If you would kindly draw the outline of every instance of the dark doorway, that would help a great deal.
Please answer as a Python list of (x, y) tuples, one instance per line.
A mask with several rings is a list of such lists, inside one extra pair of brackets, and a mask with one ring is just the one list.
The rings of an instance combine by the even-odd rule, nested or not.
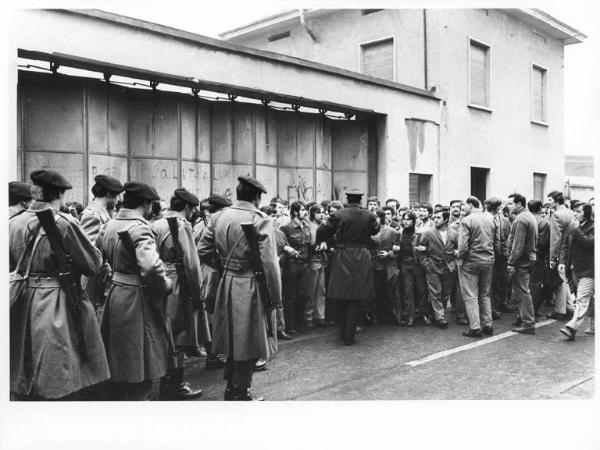
[(471, 195), (476, 197), (483, 202), (487, 197), (487, 185), (489, 173), (489, 169), (483, 168), (471, 167)]

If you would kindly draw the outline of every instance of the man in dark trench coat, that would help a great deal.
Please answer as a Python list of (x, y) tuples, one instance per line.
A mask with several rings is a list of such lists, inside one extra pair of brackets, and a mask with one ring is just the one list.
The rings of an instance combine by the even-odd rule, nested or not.
[(374, 215), (360, 206), (361, 199), (363, 192), (357, 189), (353, 189), (346, 192), (348, 206), (333, 213), (327, 224), (322, 224), (322, 230), (327, 237), (336, 236), (336, 249), (333, 257), (328, 292), (329, 299), (335, 300), (338, 306), (338, 317), (340, 329), (340, 337), (347, 346), (355, 343), (355, 330), (365, 303), (372, 299), (374, 295), (374, 286), (370, 252), (368, 248), (371, 236), (378, 232), (379, 226)]

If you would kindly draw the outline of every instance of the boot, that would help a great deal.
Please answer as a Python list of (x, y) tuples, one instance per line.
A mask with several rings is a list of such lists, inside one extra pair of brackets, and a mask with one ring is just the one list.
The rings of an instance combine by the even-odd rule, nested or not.
[(224, 367), (226, 362), (224, 358), (218, 355), (209, 355), (206, 360), (205, 365), (205, 370), (209, 370), (220, 369)]
[(168, 372), (166, 376), (161, 379), (160, 392), (159, 400), (188, 400), (197, 398), (202, 396), (202, 389), (193, 390), (188, 383), (183, 382), (183, 377), (184, 367), (178, 367)]

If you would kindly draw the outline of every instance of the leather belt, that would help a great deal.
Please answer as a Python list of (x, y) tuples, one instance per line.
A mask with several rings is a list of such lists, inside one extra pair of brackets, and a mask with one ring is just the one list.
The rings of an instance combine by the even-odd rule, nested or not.
[(60, 283), (57, 277), (45, 276), (45, 274), (30, 274), (27, 281), (27, 285), (31, 287), (44, 288), (60, 288)]
[(144, 284), (138, 276), (134, 274), (126, 274), (118, 272), (113, 272), (112, 281), (118, 283), (126, 285), (135, 286), (144, 286)]
[(223, 270), (234, 272), (246, 272), (252, 270), (253, 268), (250, 260), (243, 260), (231, 258), (225, 267), (226, 262), (225, 258), (221, 258), (221, 265), (223, 266)]

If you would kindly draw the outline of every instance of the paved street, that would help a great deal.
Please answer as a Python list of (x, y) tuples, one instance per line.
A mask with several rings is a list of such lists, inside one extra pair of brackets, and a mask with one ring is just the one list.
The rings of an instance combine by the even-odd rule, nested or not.
[[(449, 330), (441, 330), (435, 327), (422, 325), (410, 328), (387, 325), (367, 326), (363, 333), (357, 335), (357, 344), (348, 348), (339, 341), (334, 326), (307, 331), (292, 341), (280, 342), (279, 353), (270, 363), (268, 370), (255, 374), (253, 392), (262, 395), (268, 400), (373, 400), (466, 399), (591, 399), (594, 394), (594, 337), (579, 333), (575, 342), (568, 342), (559, 331), (564, 323), (540, 317), (536, 336), (518, 335), (510, 331), (510, 324), (515, 318), (505, 313), (494, 325), (496, 335), (483, 339), (472, 339), (461, 336), (464, 327), (451, 322)], [(204, 358), (192, 358), (187, 361), (186, 379), (204, 390), (203, 400), (221, 400), (224, 388), (221, 371), (204, 371)]]

